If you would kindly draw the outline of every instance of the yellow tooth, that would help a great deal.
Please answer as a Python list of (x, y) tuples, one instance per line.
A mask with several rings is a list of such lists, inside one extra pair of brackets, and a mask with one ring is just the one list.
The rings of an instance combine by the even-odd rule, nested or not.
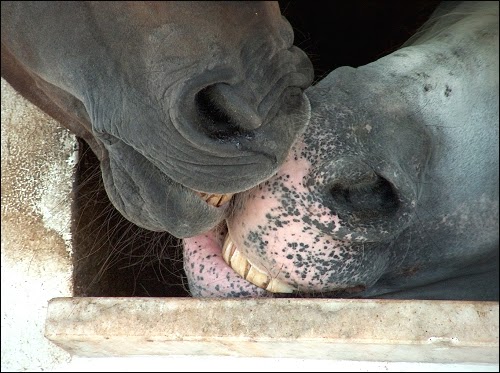
[(230, 201), (232, 198), (234, 194), (232, 193), (228, 194), (223, 194), (216, 206), (218, 207), (223, 205)]
[(255, 267), (251, 266), (245, 279), (255, 285), (262, 288), (266, 289), (268, 286), (270, 282), (271, 278), (266, 274), (262, 272)]
[(224, 260), (232, 269), (246, 280), (259, 287), (274, 293), (292, 293), (295, 289), (291, 286), (275, 278), (272, 278), (249, 261), (236, 247), (230, 238), (228, 233), (223, 246), (222, 252)]
[(246, 259), (239, 251), (240, 250), (235, 250), (231, 258), (230, 257), (230, 262), (231, 268), (232, 268), (241, 276), (246, 279), (248, 272), (249, 271), (251, 266)]
[(271, 279), (271, 280), (266, 288), (267, 291), (275, 293), (292, 293), (295, 289), (295, 288), (275, 278)]
[(196, 192), (204, 201), (213, 206), (218, 207), (219, 207), (229, 202), (234, 194), (211, 194), (200, 192)]
[(230, 265), (230, 260), (233, 255), (236, 248), (232, 241), (228, 238), (228, 235), (226, 235), (226, 238), (223, 247), (222, 252), (224, 261), (229, 265)]

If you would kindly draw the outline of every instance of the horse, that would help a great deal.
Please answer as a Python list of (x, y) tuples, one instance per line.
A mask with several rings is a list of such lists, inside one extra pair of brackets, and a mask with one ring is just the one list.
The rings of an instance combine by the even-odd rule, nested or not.
[(337, 68), (305, 92), (311, 102), (311, 120), (304, 134), (296, 141), (285, 162), (276, 175), (254, 188), (235, 197), (233, 212), (224, 226), (184, 240), (184, 265), (192, 295), (199, 297), (320, 297), (475, 300), (498, 300), (499, 208), (499, 23), (498, 2), (443, 2), (427, 22), (399, 49), (375, 61), (356, 68), (345, 66)]
[(304, 52), (293, 45), (294, 35), (290, 24), (282, 16), (277, 2), (176, 2), (1, 2), (1, 75), (21, 94), (89, 144), (99, 160), (106, 190), (113, 205), (131, 222), (152, 231), (168, 232), (177, 237), (188, 237), (212, 228), (225, 219), (232, 194), (251, 188), (269, 178), (283, 162), (292, 144), (303, 131), (310, 117), (310, 107), (304, 91), (313, 81), (313, 66)]

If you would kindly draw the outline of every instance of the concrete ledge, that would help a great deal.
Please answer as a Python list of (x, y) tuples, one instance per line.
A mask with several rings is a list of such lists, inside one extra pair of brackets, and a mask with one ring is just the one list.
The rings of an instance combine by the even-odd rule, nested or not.
[(314, 299), (254, 299), (136, 298), (54, 298), (49, 303), (45, 336), (73, 355), (87, 357), (145, 355), (209, 355), (251, 357), (282, 357), (367, 361), (446, 363), (499, 363), (499, 304), (495, 302), (368, 300)]

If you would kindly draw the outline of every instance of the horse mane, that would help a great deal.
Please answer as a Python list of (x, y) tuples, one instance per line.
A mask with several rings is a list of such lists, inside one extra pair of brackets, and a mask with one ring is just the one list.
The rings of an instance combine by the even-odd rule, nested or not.
[(404, 47), (412, 45), (421, 44), (433, 38), (453, 25), (461, 21), (465, 18), (472, 15), (477, 16), (499, 16), (499, 7), (497, 1), (443, 1), (430, 16), (429, 20), (424, 23), (413, 36), (408, 39), (401, 47)]

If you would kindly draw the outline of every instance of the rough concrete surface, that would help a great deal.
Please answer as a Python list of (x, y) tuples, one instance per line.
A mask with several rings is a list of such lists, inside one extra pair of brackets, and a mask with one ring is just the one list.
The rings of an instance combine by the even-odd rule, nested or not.
[(57, 123), (15, 92), (3, 78), (1, 84), (1, 284), (1, 371), (35, 371), (46, 370), (70, 359), (69, 355), (46, 339), (43, 334), (48, 300), (54, 297), (72, 295), (71, 280), (71, 197), (74, 166), (76, 162), (76, 138)]
[(139, 298), (61, 298), (52, 300), (48, 312), (46, 334), (48, 338), (77, 356), (178, 355), (184, 354), (258, 357), (323, 359), (434, 363), (497, 363), (499, 343), (498, 323), (499, 309), (497, 302), (382, 300), (314, 299), (251, 299)]

